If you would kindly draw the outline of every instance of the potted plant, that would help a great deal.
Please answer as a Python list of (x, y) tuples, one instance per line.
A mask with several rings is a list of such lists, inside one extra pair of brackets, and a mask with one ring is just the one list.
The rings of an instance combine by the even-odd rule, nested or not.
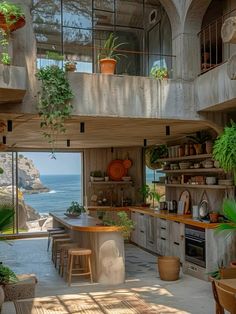
[(122, 211), (117, 213), (118, 219), (116, 221), (104, 218), (103, 217), (103, 221), (104, 225), (109, 226), (115, 225), (116, 226), (120, 226), (124, 238), (127, 239), (129, 238), (131, 232), (134, 228), (135, 226), (134, 222), (130, 219), (129, 218), (126, 212)]
[(218, 222), (219, 214), (220, 213), (216, 212), (213, 211), (209, 213), (210, 221), (210, 222), (215, 223), (217, 223)]
[(213, 158), (217, 161), (219, 162), (220, 167), (224, 169), (227, 172), (233, 172), (234, 178), (234, 182), (236, 185), (236, 123), (232, 121), (231, 120), (231, 125), (225, 127), (223, 133), (220, 135), (218, 137), (214, 143), (213, 150)]
[(86, 211), (83, 205), (80, 205), (78, 202), (72, 201), (70, 206), (66, 211), (65, 215), (70, 218), (75, 218), (79, 217), (82, 213), (86, 212)]
[(0, 5), (0, 37), (1, 55), (0, 59), (2, 64), (6, 65), (10, 65), (11, 61), (11, 58), (8, 51), (10, 37), (10, 33), (24, 26), (25, 24), (25, 17), (23, 12), (20, 6), (6, 1), (3, 1)]
[(198, 155), (203, 153), (203, 144), (205, 144), (207, 140), (208, 141), (212, 139), (212, 137), (209, 132), (205, 131), (200, 131), (195, 133), (197, 134), (194, 136), (187, 136), (187, 138), (189, 138), (193, 144), (196, 154)]
[(91, 171), (90, 174), (90, 178), (91, 182), (96, 181), (103, 181), (104, 179), (104, 177), (102, 171), (98, 170), (94, 171)]
[[(39, 93), (38, 110), (41, 121), (40, 126), (43, 130), (43, 135), (48, 141), (52, 148), (52, 153), (51, 158), (55, 158), (54, 148), (56, 137), (59, 133), (65, 133), (66, 130), (65, 125), (65, 120), (70, 118), (72, 111), (72, 106), (70, 101), (73, 97), (73, 93), (71, 88), (67, 77), (64, 71), (57, 65), (52, 65), (41, 68), (36, 74), (36, 78), (37, 77), (41, 84)], [(51, 52), (47, 54), (49, 59), (54, 57), (57, 63), (61, 60), (61, 56), (54, 52), (53, 57)]]
[(150, 76), (156, 79), (167, 79), (168, 77), (168, 72), (167, 68), (163, 67), (159, 67), (158, 65), (154, 65), (151, 69), (150, 74)]
[(154, 206), (154, 201), (160, 202), (160, 200), (162, 196), (153, 189), (151, 189), (149, 185), (145, 184), (144, 184), (139, 191), (142, 197), (143, 197), (144, 203), (142, 203), (142, 207), (150, 207), (151, 204), (146, 202), (148, 201), (146, 200), (153, 201), (153, 208)]
[(145, 162), (148, 168), (154, 170), (162, 167), (162, 163), (159, 160), (159, 159), (167, 157), (168, 153), (168, 150), (166, 145), (153, 145), (155, 146), (150, 146), (145, 149)]
[(70, 60), (71, 61), (66, 61), (65, 64), (65, 70), (69, 72), (75, 72), (77, 63), (76, 61)]
[(104, 46), (101, 53), (98, 56), (99, 61), (100, 65), (100, 70), (102, 74), (114, 74), (117, 62), (118, 59), (119, 61), (119, 57), (124, 55), (117, 52), (118, 48), (127, 43), (117, 43), (119, 37), (115, 37), (113, 33), (111, 33), (105, 42)]

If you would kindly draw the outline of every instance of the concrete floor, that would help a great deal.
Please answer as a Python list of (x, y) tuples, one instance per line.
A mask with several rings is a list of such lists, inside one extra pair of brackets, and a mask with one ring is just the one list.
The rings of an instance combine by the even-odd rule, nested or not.
[(86, 280), (80, 281), (76, 280), (70, 288), (58, 274), (51, 261), (50, 252), (46, 252), (46, 247), (47, 239), (29, 239), (12, 241), (10, 246), (3, 242), (0, 243), (0, 259), (17, 273), (35, 273), (39, 281), (36, 290), (36, 296), (45, 296), (80, 293), (108, 291), (130, 291), (136, 293), (147, 302), (156, 305), (158, 309), (157, 313), (166, 314), (171, 313), (211, 314), (215, 312), (210, 283), (199, 280), (187, 275), (182, 275), (178, 281), (172, 282), (164, 282), (159, 279), (156, 269), (156, 257), (131, 244), (126, 244), (126, 283), (118, 286), (106, 286), (99, 284), (91, 284)]

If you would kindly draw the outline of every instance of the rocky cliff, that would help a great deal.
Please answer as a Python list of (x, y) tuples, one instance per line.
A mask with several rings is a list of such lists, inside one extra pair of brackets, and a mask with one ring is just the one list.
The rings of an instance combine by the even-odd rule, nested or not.
[[(35, 167), (32, 160), (27, 158), (22, 155), (19, 155), (18, 162), (18, 185), (20, 189), (24, 192), (34, 193), (47, 192), (50, 190), (43, 185), (40, 179), (40, 175), (39, 171)], [(0, 174), (0, 186), (12, 186), (12, 157), (11, 153), (0, 153), (0, 167), (4, 170), (3, 174)]]

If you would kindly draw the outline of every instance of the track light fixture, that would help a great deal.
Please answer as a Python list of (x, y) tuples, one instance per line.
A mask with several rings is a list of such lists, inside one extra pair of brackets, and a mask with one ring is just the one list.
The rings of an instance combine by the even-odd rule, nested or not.
[(6, 136), (3, 136), (2, 138), (2, 142), (5, 146), (7, 144), (7, 140)]
[(8, 132), (12, 132), (13, 127), (13, 123), (12, 120), (7, 120), (7, 130)]
[(86, 123), (82, 122), (80, 124), (80, 133), (84, 133), (85, 131), (85, 124)]
[(144, 147), (148, 146), (147, 145), (147, 139), (144, 139), (143, 144)]
[(166, 136), (169, 136), (170, 134), (170, 126), (166, 126)]
[(67, 139), (67, 147), (70, 147), (70, 139)]

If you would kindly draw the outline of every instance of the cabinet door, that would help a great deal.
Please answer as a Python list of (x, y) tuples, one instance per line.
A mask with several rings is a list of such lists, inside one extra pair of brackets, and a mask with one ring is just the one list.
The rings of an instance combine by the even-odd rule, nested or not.
[(146, 227), (147, 245), (147, 249), (151, 250), (151, 251), (156, 253), (157, 249), (156, 248), (156, 234), (155, 236), (156, 228), (156, 219), (152, 216), (148, 216), (147, 219)]
[(156, 252), (160, 255), (169, 255), (169, 221), (165, 220), (167, 219), (157, 218), (156, 221)]
[(147, 215), (141, 214), (143, 213), (138, 213), (138, 244), (139, 245), (142, 247), (146, 248), (146, 225)]
[(138, 235), (137, 237), (138, 233), (138, 213), (137, 213), (134, 211), (132, 211), (131, 214), (131, 219), (134, 223), (135, 224), (134, 229), (131, 233), (131, 241), (137, 244), (138, 240)]
[(184, 224), (178, 222), (172, 221), (170, 223), (169, 235), (170, 237), (169, 241), (170, 245), (169, 250), (170, 248), (170, 255), (176, 256), (179, 257), (181, 262), (183, 262), (184, 258)]

